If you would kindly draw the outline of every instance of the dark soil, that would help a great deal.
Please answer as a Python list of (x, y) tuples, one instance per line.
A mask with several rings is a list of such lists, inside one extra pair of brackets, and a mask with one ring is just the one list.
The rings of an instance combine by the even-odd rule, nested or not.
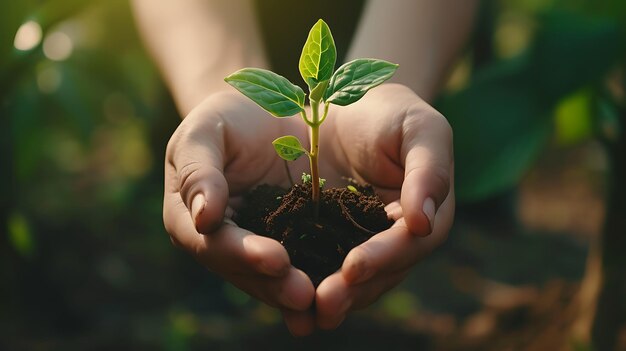
[(238, 225), (257, 234), (269, 237), (278, 241), (286, 248), (293, 266), (302, 270), (310, 277), (315, 287), (325, 278), (339, 269), (349, 251), (367, 240), (372, 236), (390, 227), (393, 222), (387, 217), (383, 203), (374, 192), (372, 187), (353, 184), (356, 192), (343, 187), (322, 190), (318, 221), (314, 220), (314, 208), (311, 198), (311, 184), (297, 184), (288, 190), (276, 186), (260, 185), (246, 196), (246, 206), (240, 210), (235, 219)]

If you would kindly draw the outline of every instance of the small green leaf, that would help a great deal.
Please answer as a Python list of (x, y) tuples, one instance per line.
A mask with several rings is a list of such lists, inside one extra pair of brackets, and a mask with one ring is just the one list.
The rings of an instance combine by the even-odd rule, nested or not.
[(364, 96), (367, 91), (381, 84), (393, 76), (399, 65), (382, 60), (374, 59), (357, 59), (343, 65), (334, 73), (326, 90), (324, 101), (343, 106), (348, 105), (357, 101)]
[(360, 192), (352, 185), (348, 185), (347, 188), (349, 191), (357, 195), (360, 195)]
[(324, 94), (329, 83), (329, 80), (324, 80), (315, 86), (310, 93), (310, 100), (313, 101), (319, 102), (322, 98)]
[(288, 161), (292, 161), (297, 159), (303, 154), (308, 153), (301, 145), (300, 141), (294, 136), (289, 135), (278, 138), (272, 142), (277, 154), (282, 158)]
[(336, 59), (336, 49), (333, 37), (329, 27), (321, 18), (311, 29), (302, 51), (299, 63), (299, 69), (302, 77), (309, 86), (310, 90), (314, 89), (318, 83), (330, 79), (333, 73)]
[(304, 110), (305, 93), (301, 88), (293, 84), (287, 79), (273, 72), (267, 70), (255, 68), (244, 68), (226, 77), (225, 81), (273, 115), (277, 117), (285, 117), (294, 115)]

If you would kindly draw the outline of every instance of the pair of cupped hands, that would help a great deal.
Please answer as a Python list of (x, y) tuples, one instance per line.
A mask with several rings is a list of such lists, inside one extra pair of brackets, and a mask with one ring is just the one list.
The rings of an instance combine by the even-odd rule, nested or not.
[[(287, 252), (279, 242), (238, 227), (230, 218), (242, 202), (241, 195), (260, 184), (267, 183), (289, 187), (289, 181), (283, 160), (276, 156), (271, 142), (281, 135), (295, 135), (301, 140), (308, 140), (306, 126), (299, 116), (288, 118), (273, 118), (243, 95), (233, 90), (213, 94), (196, 107), (181, 123), (168, 143), (165, 167), (164, 222), (173, 243), (187, 251), (205, 267), (257, 299), (280, 309), (291, 333), (298, 336), (309, 335), (317, 327), (324, 329), (335, 329), (350, 311), (368, 306), (404, 279), (412, 266), (445, 240), (453, 221), (454, 209), (452, 131), (445, 118), (408, 88), (398, 84), (385, 84), (367, 93), (358, 103), (343, 107), (332, 106), (320, 132), (320, 175), (327, 180), (326, 187), (345, 186), (344, 176), (372, 184), (386, 205), (386, 211), (395, 224), (349, 252), (340, 270), (328, 277), (315, 289), (307, 275), (291, 265)], [(296, 175), (309, 170), (306, 157), (290, 164), (291, 173)]]

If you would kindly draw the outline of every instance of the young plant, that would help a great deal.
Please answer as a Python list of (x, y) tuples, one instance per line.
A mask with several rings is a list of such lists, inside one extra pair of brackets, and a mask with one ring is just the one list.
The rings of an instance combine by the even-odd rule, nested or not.
[[(302, 51), (299, 62), (299, 70), (309, 89), (309, 101), (312, 116), (308, 117), (305, 108), (305, 99), (306, 95), (302, 89), (285, 78), (271, 71), (255, 68), (244, 68), (226, 77), (225, 81), (241, 92), (275, 117), (289, 117), (299, 113), (310, 130), (310, 149), (306, 150), (295, 136), (289, 135), (280, 137), (273, 141), (274, 148), (279, 156), (287, 161), (293, 161), (305, 154), (309, 156), (312, 188), (312, 198), (315, 208), (315, 217), (317, 217), (320, 195), (320, 178), (318, 169), (319, 149), (319, 127), (326, 119), (330, 104), (344, 106), (354, 103), (363, 97), (367, 91), (379, 85), (391, 77), (399, 66), (383, 60), (365, 58), (351, 61), (334, 70), (336, 58), (336, 48), (330, 29), (321, 18), (311, 29)], [(320, 114), (320, 105), (323, 105), (323, 113)]]

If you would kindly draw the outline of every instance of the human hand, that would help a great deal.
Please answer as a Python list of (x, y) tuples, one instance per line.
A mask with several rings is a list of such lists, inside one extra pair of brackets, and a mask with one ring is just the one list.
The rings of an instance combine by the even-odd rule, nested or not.
[(387, 206), (386, 210), (395, 223), (391, 228), (374, 236), (366, 242), (350, 251), (343, 264), (341, 270), (325, 279), (316, 290), (316, 313), (289, 311), (284, 315), (291, 332), (296, 335), (307, 335), (317, 326), (324, 329), (335, 329), (350, 311), (368, 306), (404, 279), (412, 266), (445, 241), (453, 220), (454, 208), (452, 132), (445, 118), (405, 86), (387, 84), (370, 91), (360, 102), (344, 107), (332, 106), (328, 121), (322, 126), (320, 172), (331, 186), (338, 184), (341, 176), (348, 176), (373, 185)]
[[(392, 228), (379, 234), (350, 252), (341, 271), (327, 278), (318, 288), (317, 294), (305, 273), (290, 266), (286, 252), (278, 242), (238, 228), (228, 219), (232, 209), (226, 205), (239, 195), (261, 183), (288, 185), (284, 164), (274, 153), (271, 142), (276, 136), (289, 134), (307, 140), (306, 129), (298, 118), (274, 119), (244, 97), (235, 93), (220, 93), (206, 100), (185, 119), (172, 137), (167, 149), (164, 223), (175, 244), (184, 248), (205, 266), (256, 298), (281, 309), (290, 331), (297, 336), (309, 334), (317, 324), (322, 328), (333, 328), (340, 324), (347, 311), (366, 306), (402, 280), (411, 266), (444, 240), (453, 218), (454, 198), (449, 188), (452, 165), (450, 129), (445, 119), (408, 89), (398, 85), (383, 85), (367, 94), (360, 102), (346, 107), (332, 107), (328, 120), (322, 127), (321, 173), (330, 185), (339, 185), (345, 175), (373, 184), (385, 202), (390, 215), (396, 222)], [(425, 238), (418, 237), (430, 234), (430, 223), (423, 210), (424, 199), (432, 197), (431, 215), (438, 208), (434, 223), (433, 234)], [(290, 163), (294, 175), (307, 169), (306, 159)], [(316, 317), (312, 316), (307, 310), (316, 297)]]
[(314, 288), (309, 278), (301, 271), (291, 266), (287, 253), (280, 243), (272, 239), (256, 235), (238, 227), (229, 219), (233, 212), (228, 203), (237, 200), (237, 196), (259, 184), (264, 183), (288, 186), (288, 181), (282, 160), (277, 157), (271, 144), (276, 137), (286, 133), (306, 138), (306, 132), (301, 122), (294, 118), (279, 120), (272, 118), (245, 97), (234, 91), (214, 94), (199, 105), (184, 119), (171, 138), (167, 147), (165, 169), (164, 223), (173, 243), (189, 252), (200, 263), (250, 295), (272, 306), (291, 311), (302, 311), (309, 308), (314, 298)]

